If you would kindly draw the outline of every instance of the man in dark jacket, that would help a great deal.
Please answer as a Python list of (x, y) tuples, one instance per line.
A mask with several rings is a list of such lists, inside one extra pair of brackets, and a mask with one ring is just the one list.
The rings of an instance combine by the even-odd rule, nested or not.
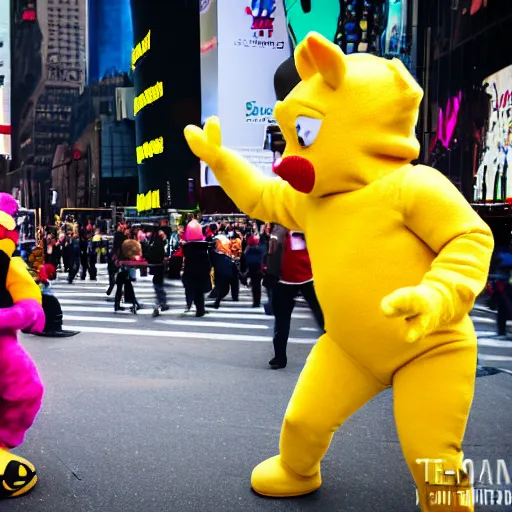
[(164, 283), (165, 273), (166, 243), (167, 238), (165, 233), (163, 231), (159, 231), (155, 236), (148, 250), (148, 263), (151, 265), (150, 272), (153, 276), (153, 283), (157, 299), (157, 303), (153, 315), (158, 316), (160, 312), (168, 310), (167, 299)]
[(116, 264), (116, 260), (118, 260), (120, 256), (120, 253), (123, 242), (128, 238), (125, 233), (126, 225), (120, 223), (115, 234), (114, 233), (113, 239), (112, 246), (108, 254), (107, 266), (108, 270), (109, 278), (109, 287), (106, 293), (110, 296), (116, 284), (116, 275), (119, 269)]
[(272, 308), (275, 319), (273, 340), (275, 356), (269, 363), (272, 369), (286, 368), (287, 362), (286, 349), (290, 331), (292, 313), (295, 305), (295, 299), (300, 293), (304, 298), (310, 307), (320, 329), (324, 330), (324, 318), (313, 285), (313, 277), (309, 255), (307, 250), (305, 238), (303, 233), (290, 231), (276, 224), (271, 231), (269, 252), (267, 256), (266, 284), (270, 287)]

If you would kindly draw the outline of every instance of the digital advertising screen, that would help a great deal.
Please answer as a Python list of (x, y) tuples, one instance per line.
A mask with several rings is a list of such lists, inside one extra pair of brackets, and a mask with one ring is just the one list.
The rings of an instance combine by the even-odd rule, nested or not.
[(0, 155), (4, 155), (11, 156), (11, 74), (10, 43), (10, 0), (0, 0)]
[(201, 99), (199, 20), (199, 5), (177, 0), (173, 4), (173, 19), (167, 16), (169, 4), (162, 1), (131, 0), (134, 40), (131, 62), (135, 90), (134, 109), (136, 129), (136, 146), (139, 182), (138, 210), (143, 211), (168, 208), (177, 209), (193, 209), (198, 205), (195, 193), (195, 181), (199, 176), (199, 163), (188, 147), (182, 131), (187, 124), (201, 125)]
[(483, 143), (484, 149), (477, 175), (475, 194), (475, 201), (504, 202), (512, 197), (512, 182), (508, 175), (510, 163), (510, 152), (512, 137), (512, 65), (511, 65), (487, 77), (483, 84), (490, 101), (489, 117)]
[(382, 53), (387, 56), (401, 59), (406, 65), (410, 65), (407, 61), (407, 1), (403, 0), (388, 0), (387, 5), (388, 14), (387, 17), (387, 25), (382, 38)]
[[(263, 171), (272, 174), (273, 152), (264, 148), (268, 127), (276, 124), (273, 114), (276, 99), (274, 76), (278, 67), (291, 56), (291, 49), (287, 29), (283, 0), (201, 0), (200, 5), (201, 52), (202, 107), (202, 123), (211, 115), (219, 115), (221, 122), (224, 145), (240, 153)], [(201, 187), (220, 186), (211, 170), (202, 162), (201, 167)]]
[(201, 44), (200, 48), (201, 54), (201, 117), (203, 125), (207, 118), (218, 113), (218, 37), (217, 14), (217, 0), (200, 0), (200, 30)]

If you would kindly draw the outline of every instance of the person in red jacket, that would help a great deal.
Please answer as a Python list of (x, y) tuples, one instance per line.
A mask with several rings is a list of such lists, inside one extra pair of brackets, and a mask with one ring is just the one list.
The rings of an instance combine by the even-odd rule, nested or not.
[(275, 353), (273, 358), (269, 363), (272, 369), (281, 369), (286, 367), (287, 363), (286, 349), (290, 331), (291, 318), (295, 303), (295, 299), (300, 293), (304, 298), (310, 307), (320, 329), (324, 330), (324, 319), (314, 288), (311, 264), (304, 234), (300, 232), (289, 231), (281, 226), (275, 225), (271, 233), (269, 252), (267, 256), (267, 278), (273, 278), (274, 282), (272, 286), (272, 307), (275, 319), (273, 344)]

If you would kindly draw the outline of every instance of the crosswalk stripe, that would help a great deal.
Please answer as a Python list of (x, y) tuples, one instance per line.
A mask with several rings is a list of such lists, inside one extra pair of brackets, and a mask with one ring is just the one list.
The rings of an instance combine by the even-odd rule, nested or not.
[[(63, 306), (65, 307), (61, 307), (63, 313), (70, 312), (85, 312), (108, 313), (114, 313), (114, 307), (89, 307), (85, 306), (81, 307), (67, 306)], [(142, 309), (138, 311), (138, 314), (147, 315), (151, 315), (153, 310), (146, 309)]]
[(495, 361), (508, 362), (512, 362), (512, 356), (495, 355), (485, 354), (480, 354), (479, 352), (478, 358), (482, 361)]
[[(106, 296), (105, 292), (101, 293), (91, 293), (85, 292), (87, 293), (68, 293), (64, 292), (66, 293), (60, 293), (56, 294), (58, 298), (63, 297), (63, 298), (74, 297), (89, 297), (93, 298), (100, 297), (106, 297)], [(150, 297), (154, 296), (154, 292), (145, 292), (141, 293), (135, 293), (136, 297), (146, 297), (146, 296)]]
[[(91, 289), (93, 290), (99, 287), (108, 287), (110, 283), (107, 278), (107, 280), (99, 280), (95, 282), (90, 282), (86, 284), (80, 284), (77, 282), (73, 282), (71, 285), (67, 282), (52, 282), (50, 286), (53, 289), (68, 289), (72, 290), (87, 289)], [(152, 281), (137, 281), (132, 283), (134, 287), (149, 288), (153, 288), (153, 284)], [(173, 283), (169, 281), (165, 281), (165, 285), (167, 289), (178, 289), (183, 288), (183, 284), (181, 282), (177, 282)]]
[(512, 341), (506, 340), (493, 339), (485, 338), (478, 338), (478, 344), (481, 346), (490, 347), (501, 348), (505, 348), (512, 349)]
[[(181, 280), (165, 280), (165, 289), (170, 309), (154, 319), (150, 319), (156, 299), (151, 276), (141, 277), (137, 272), (137, 279), (133, 284), (135, 295), (143, 307), (136, 316), (130, 312), (127, 304), (123, 304), (124, 311), (114, 314), (114, 293), (108, 298), (105, 293), (109, 285), (109, 280), (106, 265), (99, 265), (98, 281), (76, 280), (71, 286), (67, 281), (67, 276), (62, 274), (52, 283), (51, 290), (59, 300), (64, 314), (64, 328), (85, 333), (83, 340), (87, 341), (87, 333), (120, 336), (137, 336), (144, 340), (149, 338), (195, 340), (258, 342), (271, 342), (274, 317), (266, 315), (263, 308), (252, 308), (252, 295), (250, 287), (240, 286), (239, 301), (232, 301), (230, 294), (222, 301), (219, 311), (212, 308), (212, 301), (206, 298), (208, 315), (203, 318), (195, 318), (195, 308), (185, 313), (185, 291)], [(486, 308), (477, 306), (470, 313), (478, 338), (479, 361), (490, 366), (509, 366), (512, 362), (512, 340), (496, 339), (496, 313)], [(303, 299), (299, 298), (292, 316), (293, 321), (290, 342), (311, 345), (316, 343), (319, 332), (313, 320), (313, 315)]]
[(480, 337), (484, 338), (487, 337), (492, 337), (497, 335), (497, 332), (495, 331), (484, 331), (476, 330), (477, 336)]
[[(212, 340), (231, 341), (238, 342), (242, 341), (261, 342), (272, 342), (271, 337), (223, 333), (175, 331), (164, 331), (133, 329), (119, 329), (90, 326), (75, 326), (66, 324), (64, 329), (77, 331), (85, 333), (111, 334), (121, 336), (129, 336), (173, 338), (204, 339)], [(289, 338), (288, 343), (312, 345), (316, 343), (318, 339), (296, 338)]]
[[(248, 310), (241, 308), (235, 312), (233, 308), (230, 308), (229, 313), (215, 310), (208, 311), (210, 317), (227, 318), (242, 320), (246, 317), (248, 319), (268, 319), (273, 321), (273, 316), (268, 316), (264, 314), (264, 311), (257, 311), (255, 307)], [(72, 306), (60, 303), (63, 313), (70, 312), (84, 312), (107, 313), (114, 313), (114, 307), (104, 307)], [(291, 318), (302, 319), (311, 319), (311, 314), (293, 313)], [(173, 310), (165, 312), (165, 315), (169, 314), (174, 315), (183, 315), (183, 310)], [(152, 315), (152, 309), (140, 309), (137, 314), (148, 315)], [(184, 302), (179, 304), (184, 307)], [(243, 316), (239, 314), (243, 312)], [(128, 306), (124, 305), (125, 309)]]
[(473, 323), (486, 324), (496, 324), (496, 320), (494, 319), (482, 317), (471, 317), (471, 318), (473, 321)]
[(175, 319), (171, 320), (155, 320), (155, 323), (159, 324), (168, 325), (176, 325), (196, 327), (204, 327), (206, 326), (218, 328), (239, 329), (267, 330), (271, 327), (267, 325), (257, 324), (238, 324), (230, 322), (215, 322), (204, 320), (184, 320)]
[(120, 318), (116, 317), (114, 318), (110, 317), (88, 316), (84, 316), (66, 315), (65, 320), (68, 321), (83, 321), (85, 322), (90, 321), (94, 322), (117, 323), (136, 323), (136, 318)]
[[(245, 319), (252, 320), (258, 320), (260, 321), (265, 320), (274, 322), (274, 317), (266, 315), (263, 313), (255, 313), (247, 312), (242, 315), (239, 313), (235, 313), (230, 310), (229, 309), (230, 313), (217, 310), (208, 310), (208, 318), (219, 318), (237, 320), (241, 321)], [(292, 313), (292, 319), (313, 319), (311, 314), (296, 313)], [(166, 315), (183, 315), (184, 313), (178, 310), (171, 310), (164, 313)]]

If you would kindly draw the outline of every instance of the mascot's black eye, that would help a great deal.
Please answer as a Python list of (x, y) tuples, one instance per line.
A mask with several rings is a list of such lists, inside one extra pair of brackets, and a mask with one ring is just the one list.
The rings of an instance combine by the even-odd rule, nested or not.
[(304, 116), (299, 116), (296, 121), (296, 130), (299, 144), (303, 147), (308, 147), (312, 145), (315, 141), (317, 137), (320, 130), (322, 124), (322, 120), (308, 117)]

